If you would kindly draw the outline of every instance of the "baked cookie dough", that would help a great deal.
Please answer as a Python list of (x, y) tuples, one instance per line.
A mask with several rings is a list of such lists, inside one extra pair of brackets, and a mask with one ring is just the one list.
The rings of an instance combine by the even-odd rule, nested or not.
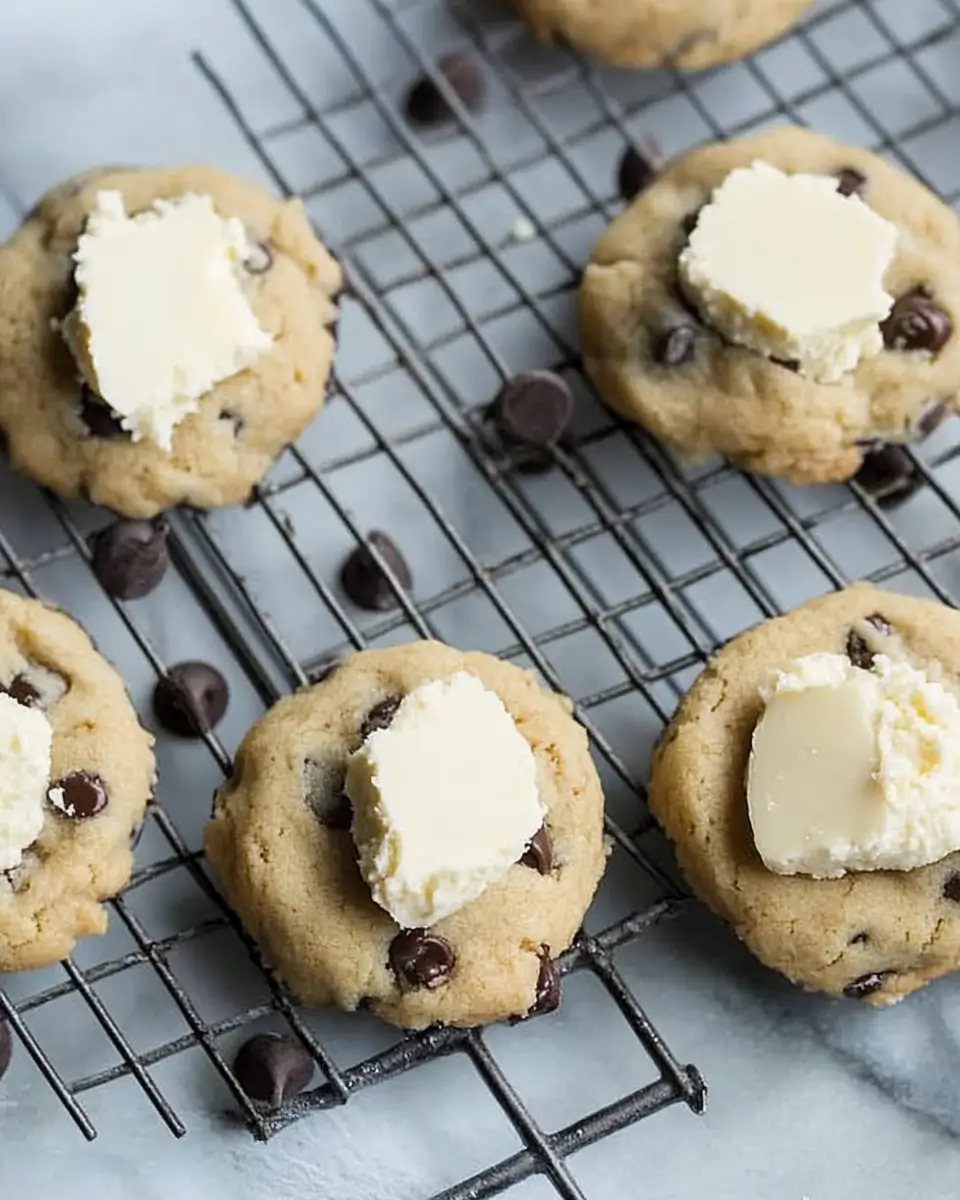
[[(324, 681), (280, 701), (248, 734), (237, 755), (232, 779), (217, 793), (205, 840), (208, 855), (223, 881), (228, 898), (278, 974), (303, 1004), (368, 1008), (388, 1022), (408, 1029), (436, 1024), (473, 1026), (556, 1007), (560, 986), (550, 960), (569, 945), (592, 898), (605, 863), (602, 792), (583, 729), (572, 719), (568, 700), (542, 690), (532, 674), (483, 653), (463, 652), (432, 641), (360, 653), (345, 660)], [(519, 861), (464, 906), (425, 929), (402, 929), (374, 899), (360, 872), (343, 790), (346, 760), (375, 730), (387, 726), (400, 698), (433, 681), (448, 679), (467, 671), (499, 697), (532, 752), (544, 823)]]
[[(919, 182), (870, 153), (800, 128), (786, 127), (746, 139), (697, 149), (669, 163), (600, 239), (581, 284), (580, 307), (584, 363), (606, 401), (626, 418), (638, 422), (691, 461), (721, 453), (745, 469), (803, 484), (847, 479), (856, 473), (866, 454), (884, 443), (904, 443), (925, 436), (955, 407), (960, 368), (960, 338), (955, 329), (960, 311), (960, 222), (953, 212)], [(883, 284), (896, 303), (882, 326), (884, 348), (833, 382), (824, 383), (796, 372), (794, 363), (783, 363), (726, 340), (702, 320), (680, 292), (677, 264), (701, 208), (729, 173), (760, 161), (786, 172), (835, 177), (844, 195), (855, 193), (877, 214), (895, 225), (899, 236)]]
[(680, 865), (695, 892), (726, 921), (759, 959), (805, 988), (885, 1006), (960, 966), (960, 852), (913, 870), (854, 871), (836, 879), (776, 874), (766, 868), (758, 855), (748, 814), (745, 781), (753, 731), (763, 710), (759, 690), (772, 672), (801, 657), (824, 652), (848, 656), (855, 665), (870, 669), (874, 653), (885, 653), (892, 644), (918, 664), (940, 663), (946, 683), (955, 689), (960, 668), (960, 613), (936, 603), (858, 585), (813, 601), (780, 618), (766, 622), (732, 640), (715, 656), (683, 701), (655, 751), (650, 792), (650, 806), (674, 844)]
[[(50, 771), (35, 838), (21, 850), (9, 841), (15, 818), (8, 807), (0, 820), (5, 868), (0, 874), (0, 972), (38, 968), (66, 957), (79, 936), (104, 933), (108, 917), (100, 902), (118, 892), (128, 882), (132, 867), (131, 837), (142, 817), (154, 784), (155, 770), (151, 736), (141, 728), (117, 673), (97, 652), (87, 635), (67, 616), (41, 603), (0, 590), (0, 700), (6, 706), (13, 702), (47, 718)], [(11, 718), (0, 712), (0, 728)], [(5, 763), (11, 775), (18, 765)], [(45, 724), (36, 714), (31, 720)]]
[(812, 0), (509, 0), (543, 40), (562, 38), (578, 49), (618, 66), (647, 68), (672, 65), (687, 71), (741, 58), (785, 32)]
[[(46, 193), (0, 253), (0, 425), (13, 465), (66, 498), (81, 496), (130, 517), (148, 517), (181, 503), (207, 508), (243, 501), (285, 446), (296, 439), (321, 407), (334, 348), (335, 299), (341, 287), (341, 269), (315, 238), (299, 201), (278, 201), (255, 186), (204, 165), (165, 169), (104, 168), (84, 173)], [(84, 380), (58, 326), (74, 307), (77, 296), (73, 255), (103, 194), (120, 193), (127, 215), (149, 211), (158, 200), (209, 197), (218, 216), (241, 220), (253, 251), (240, 271), (242, 291), (261, 329), (273, 338), (271, 346), (237, 373), (214, 384), (200, 399), (198, 407), (175, 426), (169, 450), (147, 437), (134, 441)]]

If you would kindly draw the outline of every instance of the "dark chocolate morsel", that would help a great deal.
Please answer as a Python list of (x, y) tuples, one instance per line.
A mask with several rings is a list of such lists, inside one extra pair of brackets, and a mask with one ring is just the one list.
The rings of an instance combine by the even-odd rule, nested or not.
[(894, 972), (888, 971), (868, 973), (853, 980), (843, 988), (843, 993), (847, 998), (859, 999), (875, 993), (881, 989), (887, 976)]
[(80, 415), (91, 436), (103, 439), (112, 439), (129, 435), (114, 412), (104, 403), (97, 398), (87, 384), (81, 386)]
[(59, 813), (74, 820), (85, 820), (96, 816), (106, 808), (108, 801), (105, 787), (100, 777), (94, 773), (81, 770), (73, 772), (51, 784), (47, 794), (49, 802)]
[(401, 695), (392, 695), (379, 702), (367, 713), (360, 727), (361, 740), (365, 741), (374, 731), (388, 728), (392, 721), (403, 699)]
[(264, 274), (270, 270), (273, 265), (273, 254), (268, 244), (264, 242), (254, 246), (244, 264), (246, 271), (250, 274), (257, 275)]
[(12, 1037), (8, 1023), (4, 1020), (0, 1020), (0, 1080), (6, 1074), (11, 1062), (13, 1051), (13, 1042)]
[(159, 680), (153, 693), (153, 707), (157, 720), (167, 731), (182, 737), (193, 738), (209, 733), (218, 723), (226, 712), (229, 701), (229, 689), (224, 676), (214, 667), (204, 662), (188, 661), (171, 667), (167, 675)]
[(550, 956), (550, 947), (544, 944), (538, 952), (540, 964), (534, 1003), (530, 1011), (530, 1015), (541, 1015), (554, 1011), (559, 1007), (561, 1000), (561, 988), (560, 979), (553, 961)]
[(857, 169), (852, 167), (844, 167), (837, 174), (838, 183), (837, 190), (840, 194), (847, 197), (861, 194), (867, 183), (867, 177)]
[[(466, 110), (472, 112), (478, 111), (482, 106), (486, 91), (486, 81), (480, 66), (467, 52), (452, 52), (438, 59), (435, 68)], [(434, 79), (427, 76), (416, 82), (408, 92), (405, 102), (406, 115), (413, 124), (424, 126), (435, 126), (451, 120), (455, 114)]]
[(943, 886), (943, 897), (948, 900), (956, 903), (960, 903), (960, 872), (953, 872), (946, 879)]
[(875, 656), (862, 636), (852, 629), (848, 635), (846, 646), (846, 653), (853, 666), (868, 671), (872, 669)]
[(865, 453), (861, 467), (854, 477), (855, 482), (883, 508), (893, 507), (905, 501), (922, 487), (923, 479), (913, 459), (901, 445), (883, 445)]
[(446, 983), (455, 965), (455, 956), (452, 948), (446, 939), (423, 928), (401, 930), (391, 942), (388, 953), (390, 966), (402, 985), (414, 990), (422, 988), (433, 989)]
[(679, 366), (693, 358), (697, 336), (697, 330), (692, 324), (686, 323), (663, 330), (656, 336), (653, 346), (653, 357), (658, 364), (669, 367)]
[(619, 164), (617, 175), (619, 193), (625, 202), (630, 202), (651, 183), (657, 172), (657, 165), (633, 145), (629, 145), (624, 151)]
[(881, 613), (877, 612), (870, 615), (866, 618), (867, 622), (879, 632), (887, 636), (893, 635), (893, 627)]
[(299, 1040), (291, 1035), (267, 1033), (255, 1035), (241, 1046), (234, 1060), (233, 1073), (244, 1092), (252, 1099), (273, 1108), (301, 1092), (309, 1085), (314, 1073), (314, 1059)]
[(302, 774), (304, 795), (306, 802), (324, 827), (337, 830), (350, 829), (353, 815), (351, 803), (343, 790), (343, 774), (342, 763), (331, 765), (322, 761), (307, 758), (304, 762)]
[(0, 685), (0, 694), (6, 694), (19, 704), (25, 707), (39, 706), (41, 699), (41, 694), (25, 674), (17, 674), (8, 686)]
[(139, 520), (119, 519), (97, 535), (93, 550), (93, 571), (108, 594), (123, 600), (131, 600), (145, 597), (159, 584), (169, 565), (168, 536), (170, 527), (163, 517), (153, 520)]
[(573, 416), (574, 402), (572, 393), (567, 383), (559, 376), (548, 370), (533, 370), (516, 375), (504, 385), (494, 402), (493, 411), (494, 420), (501, 435), (506, 441), (538, 448), (554, 444), (567, 431)]
[(519, 861), (521, 865), (537, 870), (539, 874), (544, 875), (550, 874), (553, 864), (552, 842), (545, 822), (530, 841)]
[(921, 286), (910, 290), (896, 300), (890, 313), (880, 326), (885, 346), (893, 351), (924, 351), (935, 353), (943, 348), (953, 333), (953, 323), (949, 314), (937, 304), (927, 288)]
[(697, 209), (687, 214), (683, 219), (681, 223), (681, 229), (688, 238), (697, 226), (701, 210)]
[(369, 611), (388, 611), (399, 607), (399, 602), (387, 576), (371, 552), (370, 547), (374, 548), (392, 573), (397, 583), (405, 591), (409, 591), (413, 584), (412, 573), (399, 549), (387, 534), (376, 530), (367, 535), (367, 544), (357, 547), (348, 557), (341, 568), (340, 579), (344, 591), (355, 605)]

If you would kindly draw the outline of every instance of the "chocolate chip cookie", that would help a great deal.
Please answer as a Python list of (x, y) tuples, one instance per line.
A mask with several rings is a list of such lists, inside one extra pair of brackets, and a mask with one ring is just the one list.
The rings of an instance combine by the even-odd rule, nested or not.
[(668, 65), (691, 71), (742, 57), (784, 33), (812, 0), (681, 0), (510, 0), (543, 40), (562, 38), (576, 48), (616, 65), (647, 68)]
[(939, 604), (858, 585), (813, 601), (737, 637), (716, 655), (681, 704), (654, 755), (649, 804), (674, 843), (681, 867), (696, 893), (727, 922), (760, 960), (805, 988), (885, 1006), (960, 966), (960, 852), (918, 869), (851, 872), (835, 880), (776, 874), (764, 867), (756, 848), (748, 815), (745, 782), (752, 735), (762, 710), (760, 689), (772, 671), (806, 655), (822, 652), (847, 655), (855, 665), (869, 670), (875, 653), (893, 638), (915, 662), (941, 665), (946, 680), (955, 682), (960, 666), (960, 613)]
[[(259, 188), (204, 165), (164, 169), (107, 168), (86, 172), (44, 195), (0, 253), (0, 425), (14, 466), (65, 497), (84, 496), (125, 516), (146, 518), (181, 503), (207, 508), (243, 501), (283, 447), (296, 439), (321, 407), (334, 348), (335, 298), (341, 287), (341, 269), (315, 238), (299, 201), (277, 201)], [(169, 450), (145, 437), (136, 441), (84, 382), (59, 325), (74, 307), (77, 295), (74, 253), (102, 194), (119, 193), (129, 214), (145, 212), (159, 200), (209, 196), (217, 215), (241, 221), (252, 249), (240, 272), (243, 292), (261, 328), (272, 340), (269, 349), (241, 370), (211, 387), (175, 428)]]
[[(803, 129), (786, 127), (746, 139), (698, 149), (668, 164), (600, 239), (582, 281), (580, 304), (584, 362), (605, 400), (627, 418), (639, 423), (691, 460), (722, 453), (744, 469), (804, 483), (849, 479), (878, 446), (921, 439), (955, 408), (960, 364), (960, 341), (955, 328), (960, 307), (960, 222), (951, 210), (919, 182), (870, 153)], [(897, 228), (896, 248), (884, 282), (895, 303), (880, 327), (883, 348), (835, 382), (822, 383), (798, 373), (796, 363), (779, 361), (729, 341), (705, 323), (681, 291), (677, 262), (713, 190), (736, 169), (761, 161), (786, 173), (835, 177), (840, 194), (864, 203)]]
[(104, 932), (108, 917), (100, 902), (118, 892), (129, 879), (132, 867), (131, 836), (141, 819), (153, 787), (155, 771), (151, 736), (141, 728), (117, 673), (97, 652), (88, 637), (70, 618), (40, 603), (0, 590), (0, 698), (44, 715), (48, 724), (50, 770), (35, 839), (15, 851), (16, 862), (0, 873), (0, 972), (37, 968), (66, 957), (79, 936)]
[[(281, 978), (303, 1003), (369, 1008), (386, 1021), (407, 1029), (439, 1024), (470, 1026), (551, 1009), (559, 1002), (559, 982), (551, 960), (571, 943), (596, 888), (605, 860), (602, 793), (583, 730), (572, 718), (567, 700), (542, 690), (532, 674), (482, 653), (465, 653), (431, 641), (349, 657), (321, 682), (280, 701), (248, 734), (238, 753), (232, 778), (218, 793), (206, 834), (207, 854), (224, 882), (227, 896)], [(346, 759), (366, 739), (391, 723), (402, 698), (425, 684), (466, 671), (499, 696), (533, 753), (545, 823), (514, 867), (457, 911), (424, 929), (401, 929), (374, 900), (360, 873), (351, 828), (352, 813), (343, 791)]]

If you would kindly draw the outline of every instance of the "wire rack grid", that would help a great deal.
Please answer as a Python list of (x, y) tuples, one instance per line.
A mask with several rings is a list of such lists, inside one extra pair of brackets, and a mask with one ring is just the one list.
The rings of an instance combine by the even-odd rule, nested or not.
[[(260, 710), (348, 650), (429, 635), (476, 645), (535, 667), (548, 683), (573, 695), (604, 775), (618, 895), (633, 902), (600, 911), (558, 963), (561, 975), (591, 974), (647, 1055), (655, 1078), (550, 1133), (537, 1121), (482, 1032), (439, 1029), (390, 1041), (375, 1052), (348, 1060), (331, 1045), (322, 1017), (302, 1011), (270, 976), (205, 870), (196, 821), (186, 820), (166, 775), (150, 808), (136, 876), (112, 906), (125, 951), (64, 962), (58, 974), (12, 979), (0, 993), (0, 1009), (58, 1100), (88, 1140), (97, 1136), (85, 1096), (130, 1078), (176, 1137), (187, 1129), (156, 1076), (163, 1062), (199, 1046), (252, 1134), (265, 1140), (295, 1121), (448, 1055), (464, 1055), (513, 1126), (523, 1148), (437, 1194), (448, 1199), (493, 1196), (538, 1173), (564, 1198), (583, 1198), (568, 1156), (676, 1102), (703, 1111), (704, 1080), (669, 1049), (617, 962), (617, 953), (689, 902), (642, 802), (647, 752), (678, 697), (714, 649), (742, 626), (857, 576), (953, 601), (960, 548), (956, 435), (951, 423), (911, 454), (918, 490), (901, 508), (887, 509), (858, 484), (799, 492), (713, 462), (690, 469), (604, 410), (580, 373), (571, 302), (589, 243), (621, 205), (614, 186), (622, 150), (654, 137), (668, 152), (786, 120), (814, 124), (892, 156), (956, 205), (960, 181), (945, 149), (960, 129), (957, 83), (940, 69), (943, 46), (960, 44), (960, 0), (924, 0), (907, 21), (895, 0), (845, 0), (816, 6), (796, 32), (742, 64), (698, 75), (613, 72), (558, 48), (540, 51), (517, 22), (466, 0), (363, 0), (365, 40), (344, 32), (340, 6), (320, 0), (225, 0), (260, 73), (270, 77), (279, 118), (271, 121), (247, 102), (242, 81), (204, 47), (194, 62), (278, 191), (302, 196), (325, 241), (344, 263), (348, 282), (329, 408), (242, 510), (212, 514), (184, 511), (173, 516), (174, 603), (196, 611)], [(486, 418), (490, 398), (513, 372), (546, 365), (566, 376), (580, 399), (575, 433), (554, 451), (549, 473), (532, 472), (496, 439)], [(0, 578), (25, 594), (49, 593), (60, 573), (89, 575), (90, 533), (103, 520), (45, 494), (44, 545), (21, 552), (16, 507), (4, 498), (0, 519)], [(315, 1056), (322, 1082), (272, 1113), (253, 1105), (233, 1078), (225, 1045), (264, 1021), (291, 1029)], [(397, 614), (370, 620), (352, 609), (335, 583), (340, 560), (378, 524), (414, 556), (419, 583), (412, 596), (396, 588)], [(260, 999), (213, 1021), (179, 965), (181, 952), (224, 936), (256, 965)], [(36, 1028), (38, 1015), (67, 995), (80, 998), (111, 1049), (110, 1063), (78, 1077), (61, 1072)], [(144, 1044), (104, 996), (140, 968), (154, 973), (183, 1025), (179, 1036)], [(140, 608), (99, 596), (91, 624), (107, 620), (127, 638), (141, 668), (158, 677), (169, 663)], [(434, 70), (438, 52), (465, 48), (484, 65), (491, 97), (484, 112), (468, 113)], [(186, 877), (208, 907), (202, 920), (176, 918), (160, 936), (137, 898), (171, 876)], [(430, 74), (457, 117), (436, 135), (410, 128), (399, 101), (412, 79)], [(231, 767), (226, 747), (212, 734), (201, 749), (212, 778)], [(308, 622), (289, 623), (283, 601), (297, 591), (307, 600)], [(392, 483), (369, 501), (371, 471)]]

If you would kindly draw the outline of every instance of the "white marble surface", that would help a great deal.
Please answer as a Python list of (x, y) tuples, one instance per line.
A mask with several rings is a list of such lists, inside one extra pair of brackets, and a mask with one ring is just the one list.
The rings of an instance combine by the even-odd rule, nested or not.
[[(801, 995), (756, 965), (719, 925), (695, 908), (619, 954), (621, 967), (680, 1061), (697, 1063), (711, 1087), (708, 1113), (699, 1119), (676, 1107), (575, 1156), (570, 1167), (589, 1200), (647, 1196), (671, 1200), (840, 1200), (876, 1196), (948, 1200), (960, 1192), (960, 983), (945, 981), (890, 1011), (879, 1012)], [(219, 1118), (230, 1099), (198, 1048), (151, 1068), (187, 1125), (188, 1137), (174, 1142), (130, 1079), (83, 1095), (100, 1139), (86, 1146), (21, 1050), (0, 1091), (0, 1192), (88, 1200), (185, 1197), (231, 1200), (417, 1200), (518, 1149), (516, 1138), (464, 1059), (447, 1060), (360, 1096), (344, 1110), (312, 1116), (261, 1147)], [(269, 71), (224, 0), (5, 0), (0, 9), (0, 218), (6, 228), (45, 185), (92, 162), (209, 160), (254, 176), (263, 170), (189, 57), (198, 46), (239, 96), (249, 120), (261, 131), (297, 117), (300, 109)], [(651, 1066), (593, 980), (576, 976), (557, 1017), (489, 1035), (491, 1048), (543, 1127), (553, 1129), (651, 1080)], [(210, 526), (302, 662), (337, 643), (338, 635), (258, 513), (217, 516)], [(235, 699), (221, 735), (229, 751), (262, 705), (180, 580), (172, 575), (156, 595), (130, 609), (134, 623), (167, 662), (195, 654), (220, 661), (232, 676)], [(485, 510), (482, 484), (467, 482), (452, 443), (434, 435), (403, 451), (474, 551), (486, 560), (528, 540), (500, 509)], [(56, 558), (32, 573), (37, 587), (82, 617), (123, 671), (142, 706), (153, 678), (149, 663), (75, 558)], [(263, 988), (231, 939), (223, 936), (176, 953), (171, 962), (211, 1021), (263, 999)], [(111, 1065), (114, 1054), (80, 1002), (66, 997), (29, 1014), (30, 1026), (64, 1074), (74, 1078)], [(143, 966), (96, 987), (126, 1034), (143, 1050), (187, 1031), (149, 969)], [(298, 0), (257, 0), (251, 5), (273, 31), (317, 104), (345, 88), (341, 68), (309, 33)], [(217, 768), (204, 747), (163, 746), (163, 802), (195, 848)], [(0, 527), (25, 557), (65, 544), (64, 532), (36, 491), (0, 472)], [(379, 471), (331, 472), (331, 487), (364, 522), (388, 510), (405, 531), (424, 515), (379, 462)], [(322, 510), (315, 490), (298, 484), (282, 497), (310, 563), (326, 578), (350, 539), (341, 523)], [(878, 569), (897, 560), (889, 540), (852, 516), (825, 528), (820, 544), (849, 575)], [(210, 914), (206, 900), (183, 880), (133, 892), (130, 904), (156, 937)], [(829, 585), (807, 556), (786, 545), (758, 557), (754, 568), (780, 602), (790, 603)], [(616, 701), (597, 714), (598, 723), (640, 775), (657, 721), (639, 705)], [(739, 546), (777, 525), (769, 509), (732, 480), (713, 495), (717, 520)], [(723, 638), (757, 616), (739, 589), (718, 577), (714, 592), (684, 597), (709, 637)], [(617, 672), (587, 633), (550, 652), (574, 695), (604, 687)], [(496, 649), (511, 642), (489, 605), (466, 603), (437, 612), (433, 627), (449, 638)], [(318, 1016), (313, 1024), (344, 1065), (389, 1042), (391, 1035), (363, 1017)], [(915, 550), (954, 534), (956, 520), (936, 498), (924, 495), (893, 517), (895, 530)], [(639, 531), (671, 572), (694, 569), (703, 543), (676, 513)], [(338, 400), (304, 439), (304, 454), (319, 463), (364, 442), (365, 432)], [(522, 484), (554, 533), (584, 522), (580, 494), (554, 477)], [(389, 393), (363, 392), (375, 420), (392, 434), (423, 419), (423, 398), (392, 375)], [(566, 618), (560, 591), (545, 592), (532, 574), (501, 585), (528, 625), (556, 625)], [(360, 21), (354, 45), (388, 80), (409, 70), (377, 44), (364, 0), (331, 0), (326, 6), (340, 22)], [(589, 922), (595, 929), (648, 899), (635, 873), (616, 861)], [(708, 104), (731, 121), (748, 119), (754, 84), (737, 68), (703, 81)], [(271, 145), (295, 184), (316, 183), (328, 148), (282, 134)], [(341, 373), (361, 373), (384, 350), (355, 307), (345, 315)], [(647, 125), (671, 150), (703, 135), (689, 108), (665, 99)], [(597, 538), (587, 566), (609, 602), (643, 589)], [(945, 27), (956, 11), (935, 0), (877, 0), (877, 9), (901, 29), (918, 20)], [(956, 118), (916, 151), (927, 174), (955, 171), (960, 132)], [(650, 479), (610, 441), (597, 464), (630, 503)], [(960, 37), (923, 48), (923, 66), (958, 99), (955, 71)], [(877, 93), (896, 100), (894, 120), (922, 119), (923, 100), (896, 74)], [(491, 193), (476, 208), (498, 239), (508, 237), (518, 210)], [(433, 546), (416, 565), (437, 592), (463, 567)], [(805, 115), (842, 136), (861, 137), (849, 112), (828, 99)], [(116, 920), (108, 938), (77, 952), (83, 967), (131, 948)], [(786, 95), (803, 55), (787, 47), (768, 61)], [(63, 977), (55, 971), (4, 981), (15, 1000)], [(507, 360), (540, 362), (545, 351), (520, 330)], [(361, 215), (348, 198), (316, 212), (331, 227)], [(588, 147), (605, 181), (619, 143), (600, 138)], [(783, 502), (802, 517), (829, 494), (783, 491)], [(597, 215), (566, 230), (576, 254), (588, 244), (601, 219)], [(652, 618), (633, 632), (658, 641), (661, 660), (678, 655)], [(459, 377), (467, 399), (481, 399), (487, 378), (468, 369)], [(423, 18), (423, 45), (451, 37), (452, 25)], [(509, 1194), (521, 1200), (546, 1200), (550, 1186), (534, 1179)], [(150, 830), (138, 852), (142, 864), (165, 852)], [(534, 220), (557, 194), (549, 185), (533, 193)], [(936, 564), (937, 578), (955, 587), (955, 555)], [(388, 269), (391, 246), (372, 249), (372, 272)], [(514, 129), (510, 112), (493, 112), (489, 126)], [(834, 30), (849, 57), (862, 38)], [(619, 95), (644, 83), (609, 75)], [(894, 582), (912, 590), (919, 583), (905, 571)], [(85, 528), (96, 519), (76, 508)], [(944, 467), (943, 486), (959, 482)]]

